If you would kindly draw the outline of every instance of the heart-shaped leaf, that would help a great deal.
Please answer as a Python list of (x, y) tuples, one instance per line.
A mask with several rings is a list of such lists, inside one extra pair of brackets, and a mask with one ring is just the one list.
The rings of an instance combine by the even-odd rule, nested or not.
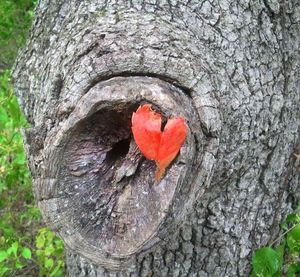
[(132, 117), (132, 129), (135, 140), (139, 148), (146, 158), (151, 160), (155, 160), (158, 168), (157, 169), (155, 177), (158, 182), (165, 171), (166, 167), (167, 168), (177, 155), (186, 137), (187, 129), (184, 120), (184, 118), (180, 117), (173, 118), (168, 120), (163, 132), (161, 132), (161, 115), (151, 110), (151, 105), (147, 104), (139, 107)]

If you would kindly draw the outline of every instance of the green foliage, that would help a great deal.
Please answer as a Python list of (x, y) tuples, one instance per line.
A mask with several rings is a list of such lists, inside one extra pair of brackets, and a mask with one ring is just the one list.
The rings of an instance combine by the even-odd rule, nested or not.
[(297, 224), (287, 235), (287, 243), (289, 250), (291, 254), (298, 254), (296, 253), (300, 252), (300, 224)]
[(279, 270), (279, 257), (277, 252), (271, 248), (269, 247), (265, 247), (255, 251), (255, 255), (254, 255), (252, 260), (253, 268), (255, 272), (258, 276), (275, 276), (275, 275)]
[(4, 70), (13, 64), (18, 48), (24, 44), (28, 28), (31, 22), (35, 0), (2, 0), (0, 4), (0, 115), (0, 277), (5, 276), (64, 276), (63, 244), (50, 230), (42, 226), (40, 212), (35, 206), (32, 193), (30, 176), (26, 165), (20, 129), (29, 127), (20, 110), (12, 89), (9, 70)]
[(63, 256), (63, 252), (64, 248), (61, 240), (55, 237), (54, 233), (46, 228), (41, 228), (36, 238), (36, 246), (37, 250), (36, 252), (37, 262), (39, 266), (40, 270), (40, 275), (43, 276), (49, 275), (50, 276), (63, 276), (64, 268)]
[(25, 159), (21, 137), (19, 130), (22, 126), (26, 127), (26, 122), (19, 109), (17, 101), (13, 94), (9, 77), (9, 72), (5, 71), (0, 77), (0, 154), (0, 192), (5, 197), (1, 197), (0, 204), (0, 209), (7, 198), (5, 192), (6, 190), (7, 194), (11, 188), (12, 189), (15, 184), (22, 184), (27, 191), (29, 187), (29, 175), (27, 169), (24, 165)]
[(28, 29), (30, 25), (33, 14), (33, 10), (35, 6), (36, 2), (35, 0), (1, 0), (0, 3), (0, 54), (1, 52), (0, 61), (0, 71), (4, 69), (9, 69), (12, 65), (14, 61), (18, 49), (24, 45), (26, 38)]
[(41, 228), (41, 219), (39, 210), (34, 206), (29, 173), (25, 161), (25, 157), (20, 132), (20, 128), (28, 127), (25, 119), (20, 111), (10, 83), (10, 76), (9, 71), (5, 71), (0, 76), (0, 181), (0, 276), (63, 276), (64, 269), (63, 246), (62, 242), (55, 236), (53, 232), (45, 228)]
[(296, 213), (288, 215), (286, 219), (281, 226), (284, 232), (282, 236), (278, 238), (275, 242), (281, 242), (279, 246), (275, 249), (270, 246), (261, 248), (256, 250), (252, 258), (252, 264), (253, 270), (251, 276), (254, 277), (281, 277), (279, 276), (295, 277), (300, 276), (300, 208), (299, 206)]

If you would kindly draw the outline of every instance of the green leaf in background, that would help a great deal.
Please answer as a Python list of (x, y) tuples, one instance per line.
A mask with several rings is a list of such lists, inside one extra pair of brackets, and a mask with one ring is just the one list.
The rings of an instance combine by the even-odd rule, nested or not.
[(290, 213), (282, 223), (281, 225), (282, 229), (287, 230), (289, 229), (289, 225), (294, 224), (297, 222), (298, 218), (297, 214), (293, 213), (291, 215)]
[(1, 0), (0, 3), (0, 54), (1, 52), (0, 61), (0, 69), (6, 69), (11, 67), (14, 61), (18, 49), (24, 45), (26, 38), (33, 14), (33, 9), (37, 1), (31, 0)]
[(22, 256), (26, 259), (31, 259), (32, 255), (31, 254), (31, 250), (29, 248), (25, 247), (26, 248), (23, 248), (22, 252)]
[(280, 244), (279, 246), (277, 246), (275, 250), (278, 256), (279, 267), (280, 269), (283, 263), (284, 255), (285, 246), (285, 243)]
[(24, 264), (19, 261), (21, 260), (17, 259), (15, 263), (15, 267), (16, 269), (20, 269), (24, 267)]
[(297, 224), (287, 235), (287, 244), (290, 252), (293, 253), (300, 252), (300, 224)]
[[(40, 267), (40, 275), (45, 276), (43, 275), (47, 275), (54, 276), (63, 276), (64, 269), (63, 250), (63, 244), (61, 240), (55, 236), (54, 232), (53, 232), (47, 228), (41, 228), (38, 233), (36, 237), (36, 247), (37, 249), (35, 253), (37, 262)], [(52, 275), (51, 272), (55, 272)]]
[(265, 247), (257, 250), (256, 250), (254, 255), (252, 259), (252, 263), (254, 272), (259, 276), (268, 277), (270, 277), (277, 273), (280, 269), (280, 259), (278, 253), (275, 251), (270, 247)]
[(17, 252), (19, 244), (18, 242), (14, 242), (11, 246), (7, 251), (7, 252), (9, 255), (14, 254), (15, 258), (17, 256)]
[(265, 247), (257, 250), (254, 255), (252, 259), (252, 270), (250, 277), (263, 277), (267, 276), (278, 277), (300, 277), (300, 208), (300, 204), (295, 212), (288, 215), (281, 225), (282, 230), (284, 230), (274, 241), (270, 243), (270, 246), (274, 245), (280, 242), (280, 245), (275, 248), (269, 247)]
[(46, 241), (45, 236), (45, 228), (44, 228), (40, 229), (40, 230), (36, 238), (36, 247), (39, 249), (43, 248), (45, 244)]
[(287, 275), (287, 277), (296, 277), (300, 276), (300, 263), (296, 263), (294, 264), (290, 264), (288, 268)]
[(63, 265), (61, 261), (59, 261), (57, 265), (57, 267), (56, 265), (52, 271), (51, 270), (50, 277), (59, 277), (63, 276), (63, 270), (62, 272)]
[(3, 268), (0, 264), (0, 276), (5, 276), (5, 274), (8, 270), (9, 272), (9, 268), (5, 266)]
[(0, 253), (0, 262), (4, 261), (8, 256), (9, 256), (7, 252), (3, 250), (1, 250)]
[(53, 267), (54, 263), (53, 259), (49, 258), (45, 258), (45, 268), (49, 269), (49, 270)]

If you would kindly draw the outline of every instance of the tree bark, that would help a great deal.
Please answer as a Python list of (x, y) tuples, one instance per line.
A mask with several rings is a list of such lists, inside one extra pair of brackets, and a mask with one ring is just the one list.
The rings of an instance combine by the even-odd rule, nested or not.
[[(254, 250), (273, 241), (278, 235), (280, 221), (297, 205), (299, 184), (296, 168), (298, 162), (294, 153), (299, 153), (299, 126), (300, 110), (299, 87), (300, 3), (291, 0), (233, 1), (173, 1), (169, 0), (153, 1), (132, 0), (101, 1), (39, 1), (29, 41), (17, 61), (13, 75), (16, 93), (22, 108), (31, 125), (23, 134), (36, 199), (46, 222), (65, 241), (68, 275), (74, 276), (247, 276), (250, 271), (251, 256)], [(154, 183), (155, 164), (142, 157), (132, 138), (130, 120), (133, 111), (142, 103), (149, 103), (166, 118), (182, 115), (188, 124), (188, 137), (178, 156), (159, 183)]]

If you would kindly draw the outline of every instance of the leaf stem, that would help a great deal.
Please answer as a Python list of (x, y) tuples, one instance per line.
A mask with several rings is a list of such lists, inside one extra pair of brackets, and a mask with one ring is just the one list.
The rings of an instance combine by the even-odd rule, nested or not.
[(271, 247), (274, 245), (275, 245), (276, 242), (281, 241), (281, 240), (284, 236), (298, 225), (299, 224), (296, 224), (294, 225), (287, 230), (276, 239), (270, 244), (270, 248)]

